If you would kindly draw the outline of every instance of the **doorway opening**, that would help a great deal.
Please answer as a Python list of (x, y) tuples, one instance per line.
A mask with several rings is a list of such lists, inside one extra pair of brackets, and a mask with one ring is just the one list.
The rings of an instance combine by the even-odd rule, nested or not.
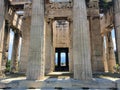
[(69, 51), (68, 48), (56, 48), (55, 51), (56, 52), (55, 55), (55, 71), (69, 71), (69, 60), (68, 55)]

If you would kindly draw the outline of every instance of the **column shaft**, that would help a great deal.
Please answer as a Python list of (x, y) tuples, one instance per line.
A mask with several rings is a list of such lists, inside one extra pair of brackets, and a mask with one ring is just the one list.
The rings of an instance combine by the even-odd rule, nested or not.
[(24, 19), (26, 20), (23, 21), (22, 32), (22, 44), (20, 57), (19, 68), (19, 72), (22, 73), (26, 73), (27, 69), (28, 58), (29, 56), (28, 57), (29, 53), (28, 55), (29, 51), (29, 47), (30, 37), (30, 27), (31, 19), (32, 18), (28, 17)]
[(45, 73), (47, 74), (51, 72), (52, 70), (51, 71), (52, 63), (52, 46), (53, 48), (52, 44), (53, 46), (52, 41), (52, 22), (50, 21), (51, 22), (46, 22), (46, 26), (45, 39)]
[(44, 78), (45, 64), (44, 65), (45, 61), (45, 44), (44, 40), (45, 42), (45, 37), (44, 22), (44, 0), (33, 0), (32, 5), (32, 16), (31, 23), (30, 38), (29, 56), (29, 58), (27, 68), (27, 79), (32, 80), (39, 80)]
[(2, 61), (2, 65), (4, 68), (5, 69), (6, 69), (6, 65), (8, 58), (8, 53), (9, 45), (10, 33), (10, 29), (8, 25), (8, 23), (5, 23), (4, 37), (4, 41), (3, 50)]
[(91, 59), (92, 64), (92, 68), (93, 72), (103, 72), (104, 70), (104, 66), (102, 58), (103, 58), (103, 46), (102, 42), (103, 42), (101, 34), (100, 21), (100, 17), (98, 16), (92, 16), (94, 17), (90, 17), (90, 31), (91, 45), (91, 57), (92, 61)]
[(73, 56), (73, 43), (72, 45), (73, 41), (73, 22), (71, 21), (69, 22), (70, 34), (70, 41), (69, 54), (69, 71), (73, 73), (74, 69), (73, 71), (74, 67)]
[[(104, 42), (103, 43), (103, 57), (104, 69), (105, 72), (108, 72), (108, 65), (106, 52), (105, 40), (106, 42), (105, 38), (103, 38)], [(105, 36), (104, 35), (104, 37), (105, 37)]]
[(90, 47), (90, 35), (89, 35), (90, 33), (88, 28), (87, 19), (87, 12), (85, 2), (85, 0), (74, 0), (73, 15), (73, 52), (74, 68), (74, 77), (75, 79), (86, 80), (90, 80), (92, 77), (91, 63), (90, 58), (91, 60)]
[(108, 67), (108, 71), (110, 72), (114, 72), (114, 67), (116, 64), (116, 62), (115, 57), (113, 44), (111, 32), (109, 32), (106, 37), (106, 47), (107, 51), (106, 49), (107, 53), (107, 57)]
[(113, 0), (114, 2), (114, 15), (115, 23), (116, 37), (117, 51), (118, 57), (118, 61), (120, 65), (120, 0)]
[(14, 72), (18, 72), (18, 52), (19, 44), (19, 40), (20, 36), (19, 33), (15, 33), (14, 38), (13, 47), (12, 54), (11, 67), (10, 65), (11, 72), (16, 73)]
[(0, 3), (0, 76), (2, 76), (2, 66), (1, 68), (2, 64), (2, 58), (3, 50), (4, 36), (4, 31), (5, 24), (4, 13), (5, 13), (4, 9), (5, 11), (4, 7), (5, 9), (4, 4), (4, 0), (1, 0)]

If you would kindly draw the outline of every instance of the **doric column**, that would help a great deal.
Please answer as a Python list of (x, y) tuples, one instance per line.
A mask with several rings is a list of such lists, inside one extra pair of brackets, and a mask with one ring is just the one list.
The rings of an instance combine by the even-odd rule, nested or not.
[(69, 22), (70, 34), (70, 42), (69, 55), (69, 71), (73, 73), (74, 69), (73, 71), (74, 67), (73, 56), (73, 43), (72, 45), (73, 41), (72, 38), (73, 40), (73, 22), (71, 21)]
[(104, 69), (105, 72), (108, 72), (108, 65), (107, 61), (106, 48), (106, 43), (105, 45), (106, 41), (105, 36), (103, 38), (104, 42), (103, 40), (103, 57)]
[(91, 62), (90, 60), (91, 58), (90, 49), (90, 35), (89, 35), (90, 33), (88, 28), (87, 17), (87, 12), (85, 2), (85, 0), (74, 0), (73, 15), (73, 52), (74, 68), (74, 79), (87, 80), (93, 79), (92, 78)]
[(117, 50), (119, 65), (120, 63), (120, 0), (113, 0), (114, 2), (114, 14), (115, 18), (114, 16), (115, 21), (115, 25), (116, 35), (116, 42), (117, 46), (116, 44), (117, 48)]
[(103, 58), (103, 47), (101, 46), (103, 46), (102, 42), (103, 42), (101, 34), (100, 21), (100, 16), (98, 15), (96, 16), (91, 16), (90, 19), (90, 32), (91, 46), (91, 57), (92, 61), (91, 59), (92, 64), (92, 68), (93, 72), (104, 72), (104, 66), (102, 58)]
[(4, 14), (5, 10), (4, 12), (4, 0), (1, 0), (0, 3), (0, 76), (2, 76), (2, 66), (1, 68), (2, 64), (2, 59), (3, 49), (4, 35), (4, 29), (5, 25)]
[(52, 50), (53, 45), (52, 40), (52, 21), (50, 20), (46, 22), (46, 26), (45, 37), (45, 73), (47, 74), (51, 72), (52, 70), (51, 71), (52, 63), (52, 52), (53, 48)]
[(51, 57), (52, 62), (51, 63), (51, 71), (54, 71), (55, 69), (55, 49), (52, 45)]
[(106, 51), (107, 55), (106, 58), (107, 56), (108, 69), (109, 72), (114, 72), (114, 67), (116, 64), (116, 62), (115, 57), (113, 44), (111, 32), (109, 32), (108, 34), (107, 32), (106, 39)]
[(22, 73), (26, 73), (27, 69), (28, 58), (29, 56), (28, 57), (29, 53), (28, 55), (29, 51), (29, 47), (30, 37), (30, 27), (31, 19), (32, 18), (28, 17), (24, 19), (26, 20), (23, 21), (22, 32), (22, 44), (20, 57), (19, 68), (19, 72)]
[(6, 65), (8, 58), (8, 52), (9, 46), (10, 32), (10, 28), (8, 22), (7, 24), (7, 20), (5, 24), (4, 36), (4, 40), (3, 49), (2, 62), (2, 66), (5, 70), (6, 69)]
[(19, 42), (20, 37), (19, 33), (16, 32), (14, 36), (13, 47), (12, 54), (11, 67), (10, 65), (11, 72), (15, 73), (18, 72), (18, 56)]
[(45, 37), (44, 22), (44, 0), (33, 0), (32, 5), (32, 16), (31, 23), (30, 38), (29, 56), (27, 68), (27, 79), (32, 80), (39, 80), (44, 78), (45, 64), (44, 66), (45, 60), (45, 50), (44, 46), (45, 44), (44, 40), (45, 42)]
[(102, 58), (103, 56), (103, 48), (101, 32), (100, 19), (99, 4), (99, 0), (89, 0), (88, 17), (89, 15), (88, 19), (89, 21), (90, 33), (91, 47), (91, 56), (92, 70), (94, 72), (103, 72), (104, 70), (104, 66)]

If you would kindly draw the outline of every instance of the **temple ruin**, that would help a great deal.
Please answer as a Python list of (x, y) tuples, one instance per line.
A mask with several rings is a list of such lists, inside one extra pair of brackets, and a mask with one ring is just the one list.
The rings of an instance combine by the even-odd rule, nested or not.
[[(120, 5), (120, 0), (106, 0), (104, 4), (103, 0), (0, 0), (0, 76), (3, 77), (5, 73), (6, 68), (6, 64), (8, 61), (8, 55), (10, 36), (10, 30), (14, 31), (14, 36), (12, 52), (12, 56), (10, 66), (10, 72), (15, 73), (21, 73), (26, 75), (26, 80), (42, 80), (47, 75), (52, 72), (69, 72), (73, 74), (73, 79), (78, 80), (82, 80), (86, 81), (88, 80), (92, 80), (93, 76), (93, 73), (102, 72), (111, 72), (111, 73), (115, 72), (114, 67), (116, 64), (120, 64), (120, 29), (120, 19), (117, 17), (120, 17), (120, 11), (119, 3)], [(115, 31), (116, 49), (116, 54), (114, 50), (114, 45), (112, 37), (112, 33), (113, 29)], [(22, 42), (20, 56), (19, 55), (20, 42), (20, 38), (22, 38)]]

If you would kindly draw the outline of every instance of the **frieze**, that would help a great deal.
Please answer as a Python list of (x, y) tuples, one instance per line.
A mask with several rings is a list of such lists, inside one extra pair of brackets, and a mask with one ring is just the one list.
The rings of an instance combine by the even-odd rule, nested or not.
[(53, 9), (71, 9), (73, 7), (72, 3), (68, 2), (70, 3), (66, 2), (67, 3), (63, 2), (65, 3), (60, 2), (62, 3), (54, 3), (46, 4), (46, 10)]

